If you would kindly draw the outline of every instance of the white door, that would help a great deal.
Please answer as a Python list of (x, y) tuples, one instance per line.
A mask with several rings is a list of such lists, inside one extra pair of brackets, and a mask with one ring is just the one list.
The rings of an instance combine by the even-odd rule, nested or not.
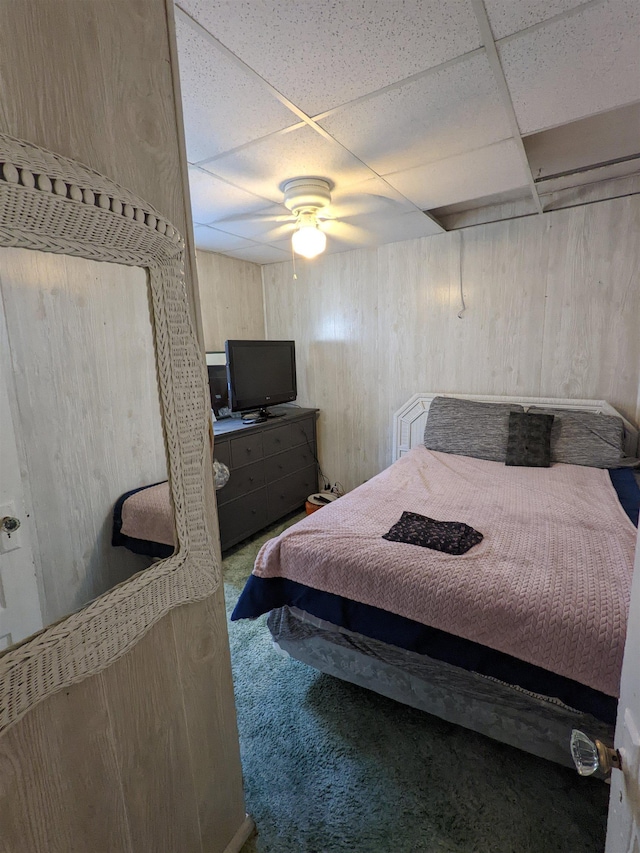
[[(9, 401), (7, 382), (12, 380), (0, 360), (0, 528), (4, 519), (17, 518), (21, 526), (15, 531), (10, 533), (0, 529), (0, 650), (28, 636), (43, 627), (34, 561), (27, 532), (29, 525), (25, 510), (23, 490), (14, 428)], [(11, 522), (7, 522), (5, 526), (11, 528)]]
[(612, 770), (606, 853), (640, 853), (640, 537), (636, 550), (635, 567), (631, 598), (631, 603), (621, 682), (621, 694), (618, 709), (615, 744), (622, 756), (622, 770)]

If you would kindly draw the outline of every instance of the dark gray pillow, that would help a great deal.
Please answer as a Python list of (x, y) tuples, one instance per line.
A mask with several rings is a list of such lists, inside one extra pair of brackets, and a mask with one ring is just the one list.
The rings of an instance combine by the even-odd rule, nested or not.
[(509, 431), (505, 464), (509, 466), (532, 467), (550, 467), (551, 459), (550, 441), (554, 416), (545, 414), (511, 412), (509, 418)]
[(624, 426), (621, 418), (600, 413), (573, 411), (531, 406), (528, 411), (532, 413), (542, 413), (554, 415), (554, 420), (551, 435), (551, 461), (600, 468), (612, 468), (630, 464), (624, 453)]
[(430, 406), (424, 436), (424, 443), (427, 449), (500, 462), (505, 462), (509, 427), (509, 415), (511, 411), (524, 412), (523, 406), (500, 403), (487, 403), (449, 397), (435, 397)]

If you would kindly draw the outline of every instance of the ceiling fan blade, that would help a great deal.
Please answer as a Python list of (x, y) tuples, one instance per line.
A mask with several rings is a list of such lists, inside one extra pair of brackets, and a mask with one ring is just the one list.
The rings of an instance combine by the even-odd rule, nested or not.
[(293, 233), (295, 229), (295, 222), (296, 221), (280, 225), (272, 229), (259, 239), (270, 242), (276, 242), (285, 239)]
[(406, 211), (406, 201), (402, 202), (393, 198), (379, 194), (361, 192), (363, 193), (346, 193), (342, 196), (337, 195), (328, 209), (330, 217), (342, 220), (355, 216), (379, 213), (395, 214)]
[(239, 214), (239, 215), (223, 218), (211, 223), (214, 228), (219, 224), (226, 224), (238, 222), (288, 222), (295, 221), (296, 217), (291, 214)]
[(359, 246), (370, 245), (372, 241), (372, 235), (365, 229), (355, 225), (339, 220), (325, 220), (320, 227), (327, 235), (346, 242)]
[(240, 237), (261, 243), (266, 243), (284, 238), (293, 231), (296, 226), (295, 220), (290, 219), (286, 222), (275, 222), (267, 218), (255, 220), (245, 220), (213, 223), (213, 227), (220, 231)]

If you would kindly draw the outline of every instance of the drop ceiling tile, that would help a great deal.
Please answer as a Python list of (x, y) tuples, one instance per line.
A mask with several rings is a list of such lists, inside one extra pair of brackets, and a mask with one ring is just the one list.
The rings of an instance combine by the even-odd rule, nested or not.
[(510, 139), (487, 147), (433, 163), (385, 176), (390, 183), (422, 209), (426, 210), (526, 186), (528, 181), (525, 168), (520, 159), (515, 143)]
[(500, 39), (511, 34), (549, 19), (554, 16), (573, 9), (591, 0), (483, 0), (495, 39)]
[(507, 114), (502, 106), (493, 75), (485, 54), (480, 54), (432, 72), (418, 79), (340, 110), (321, 120), (320, 124), (339, 141), (379, 174), (399, 171), (435, 161), (490, 144), (511, 136)]
[(176, 28), (187, 154), (187, 159), (193, 163), (213, 156), (296, 123), (299, 119), (249, 73), (224, 55), (208, 40), (200, 35), (178, 14), (176, 18)]
[(332, 140), (328, 140), (308, 126), (269, 137), (238, 151), (201, 166), (211, 173), (222, 177), (234, 184), (277, 203), (282, 201), (282, 184), (289, 179), (302, 176), (311, 176), (327, 178), (339, 189), (371, 177), (373, 173), (354, 156)]
[(314, 115), (479, 47), (481, 43), (476, 21), (469, 0), (369, 0), (365, 2), (341, 2), (337, 0), (316, 0), (305, 2), (285, 2), (274, 0), (180, 0), (180, 5), (246, 63), (307, 114)]
[(542, 130), (635, 101), (640, 100), (640, 4), (635, 0), (608, 0), (600, 5), (588, 7), (578, 13), (508, 40), (499, 45), (499, 53), (521, 131), (525, 133)]
[(254, 244), (249, 240), (222, 232), (208, 226), (202, 225), (196, 225), (194, 229), (195, 245), (198, 250), (202, 250), (216, 252), (223, 252), (252, 247)]
[(246, 192), (216, 178), (209, 173), (195, 167), (189, 167), (189, 181), (193, 221), (197, 224), (209, 224), (220, 218), (258, 210), (267, 206), (269, 201)]
[(258, 264), (263, 264), (281, 262), (286, 261), (291, 259), (290, 251), (270, 246), (255, 246), (251, 248), (235, 251), (228, 251), (224, 253), (228, 256)]

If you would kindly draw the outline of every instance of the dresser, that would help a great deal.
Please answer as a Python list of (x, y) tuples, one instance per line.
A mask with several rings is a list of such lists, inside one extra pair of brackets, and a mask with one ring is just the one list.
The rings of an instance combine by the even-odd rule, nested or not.
[(230, 468), (230, 478), (227, 484), (216, 492), (221, 543), (223, 551), (304, 505), (307, 497), (318, 489), (316, 426), (317, 409), (286, 407), (274, 407), (271, 411), (279, 416), (260, 424), (243, 424), (240, 419), (232, 418), (219, 421), (214, 424), (214, 457)]

